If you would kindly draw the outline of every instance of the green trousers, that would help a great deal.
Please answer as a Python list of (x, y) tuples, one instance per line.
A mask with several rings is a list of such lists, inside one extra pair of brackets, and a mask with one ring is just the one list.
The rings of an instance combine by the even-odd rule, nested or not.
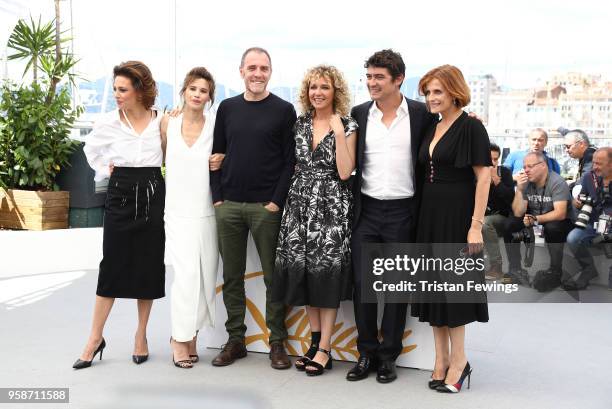
[(264, 281), (266, 288), (266, 324), (270, 332), (269, 343), (284, 341), (287, 337), (287, 331), (285, 325), (285, 306), (281, 303), (271, 303), (272, 287), (272, 279), (275, 262), (275, 255), (282, 211), (270, 212), (264, 207), (265, 203), (245, 203), (226, 201), (215, 208), (219, 246), (223, 262), (223, 298), (228, 317), (225, 325), (230, 341), (244, 341), (246, 329), (245, 321), (246, 303), (244, 278), (245, 274), (248, 233), (250, 231), (257, 249), (263, 270)]
[(482, 233), (485, 247), (488, 254), (490, 263), (502, 265), (502, 258), (499, 243), (499, 238), (504, 237), (505, 229), (505, 224), (507, 217), (500, 214), (491, 215), (485, 216), (484, 223), (482, 229)]

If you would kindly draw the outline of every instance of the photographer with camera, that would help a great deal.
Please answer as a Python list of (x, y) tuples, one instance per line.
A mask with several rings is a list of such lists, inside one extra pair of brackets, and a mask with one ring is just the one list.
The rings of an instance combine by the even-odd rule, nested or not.
[[(589, 281), (598, 275), (589, 247), (598, 242), (612, 242), (612, 147), (605, 147), (597, 150), (593, 156), (592, 171), (585, 173), (581, 181), (582, 190), (579, 196), (580, 208), (574, 228), (568, 236), (567, 241), (570, 248), (580, 266), (581, 271), (577, 278), (564, 284), (565, 290), (582, 290), (587, 288)], [(612, 265), (609, 272), (612, 278)]]
[(504, 236), (510, 265), (509, 273), (504, 275), (504, 282), (523, 282), (528, 279), (527, 272), (520, 267), (520, 248), (515, 243), (524, 240), (526, 245), (533, 244), (535, 234), (544, 237), (550, 255), (551, 261), (549, 270), (537, 272), (533, 285), (539, 292), (550, 291), (561, 284), (563, 248), (567, 236), (573, 226), (569, 219), (570, 191), (564, 179), (558, 174), (550, 171), (546, 165), (546, 158), (542, 152), (530, 152), (525, 156), (523, 170), (517, 176), (517, 188), (512, 205), (513, 217), (509, 217), (506, 224), (506, 231)]
[(489, 194), (482, 232), (485, 246), (489, 259), (489, 268), (484, 278), (490, 280), (494, 280), (502, 278), (502, 260), (498, 238), (504, 235), (506, 221), (512, 210), (511, 207), (514, 196), (514, 184), (511, 171), (507, 168), (503, 166), (499, 166), (499, 160), (501, 155), (501, 151), (498, 145), (491, 143), (490, 148), (491, 158), (493, 165), (490, 169), (491, 175), (491, 182)]
[(583, 176), (592, 169), (592, 162), (594, 153), (597, 149), (591, 145), (590, 141), (586, 133), (579, 129), (575, 129), (567, 132), (564, 136), (564, 148), (569, 157), (573, 159), (577, 159), (579, 162), (578, 171), (575, 178), (576, 183), (579, 183)]

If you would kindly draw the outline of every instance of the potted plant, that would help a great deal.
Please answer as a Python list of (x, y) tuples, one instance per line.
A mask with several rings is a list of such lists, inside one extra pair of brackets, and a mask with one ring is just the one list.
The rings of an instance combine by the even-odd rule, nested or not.
[(24, 79), (29, 72), (32, 80), (19, 85), (7, 80), (1, 85), (0, 93), (0, 227), (39, 230), (68, 227), (69, 192), (60, 192), (54, 179), (63, 166), (69, 166), (68, 159), (78, 143), (70, 138), (70, 133), (75, 121), (83, 111), (83, 107), (73, 107), (70, 90), (66, 85), (74, 82), (75, 76), (71, 72), (77, 61), (72, 55), (62, 48), (62, 44), (68, 39), (60, 37), (59, 16), (56, 20), (43, 24), (32, 19), (27, 24), (23, 19), (18, 22), (9, 39), (8, 48), (15, 52), (7, 56), (9, 60), (26, 60)]

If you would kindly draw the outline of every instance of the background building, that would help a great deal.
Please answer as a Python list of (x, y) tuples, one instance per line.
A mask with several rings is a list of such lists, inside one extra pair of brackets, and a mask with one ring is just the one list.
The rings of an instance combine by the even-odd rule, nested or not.
[(492, 94), (498, 91), (497, 81), (492, 74), (487, 74), (485, 75), (481, 75), (468, 77), (468, 83), (471, 93), (471, 100), (470, 104), (466, 109), (469, 111), (473, 112), (481, 118), (486, 125), (488, 123), (489, 115), (490, 98)]
[(539, 83), (533, 89), (521, 90), (499, 91), (490, 96), (489, 107), (488, 128), (493, 135), (504, 136), (524, 136), (530, 130), (537, 127), (545, 128), (554, 138), (557, 127), (563, 127), (569, 129), (579, 128), (585, 131), (595, 142), (599, 141), (601, 146), (610, 145), (612, 141), (612, 82), (603, 80), (601, 75), (591, 75), (579, 73), (566, 73), (554, 76), (550, 79)]

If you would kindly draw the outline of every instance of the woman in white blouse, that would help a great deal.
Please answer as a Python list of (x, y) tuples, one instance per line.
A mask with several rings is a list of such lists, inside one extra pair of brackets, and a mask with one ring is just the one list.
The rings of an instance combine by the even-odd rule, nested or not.
[(126, 298), (137, 299), (138, 322), (132, 359), (137, 365), (149, 359), (146, 332), (153, 300), (165, 296), (164, 235), (163, 218), (165, 187), (160, 168), (163, 160), (160, 132), (160, 122), (161, 116), (153, 106), (158, 90), (149, 68), (141, 62), (129, 61), (114, 67), (114, 95), (118, 109), (103, 115), (95, 125), (86, 142), (84, 150), (90, 165), (96, 172), (95, 180), (100, 180), (110, 177), (105, 205), (103, 243), (103, 258), (100, 264), (92, 327), (85, 349), (73, 367), (79, 369), (90, 367), (93, 359), (99, 352), (101, 360), (106, 343), (103, 337), (104, 326), (116, 298)]
[(164, 116), (161, 126), (162, 143), (165, 148), (166, 180), (167, 185), (165, 211), (166, 242), (170, 263), (173, 267), (174, 277), (171, 292), (172, 348), (174, 365), (180, 368), (191, 368), (198, 359), (196, 348), (197, 333), (200, 328), (214, 325), (215, 309), (215, 289), (219, 254), (217, 245), (215, 216), (209, 184), (209, 159), (211, 155), (215, 117), (210, 111), (205, 113), (205, 107), (214, 103), (215, 80), (205, 67), (195, 67), (186, 75), (180, 94), (183, 99), (183, 113), (175, 117)]

